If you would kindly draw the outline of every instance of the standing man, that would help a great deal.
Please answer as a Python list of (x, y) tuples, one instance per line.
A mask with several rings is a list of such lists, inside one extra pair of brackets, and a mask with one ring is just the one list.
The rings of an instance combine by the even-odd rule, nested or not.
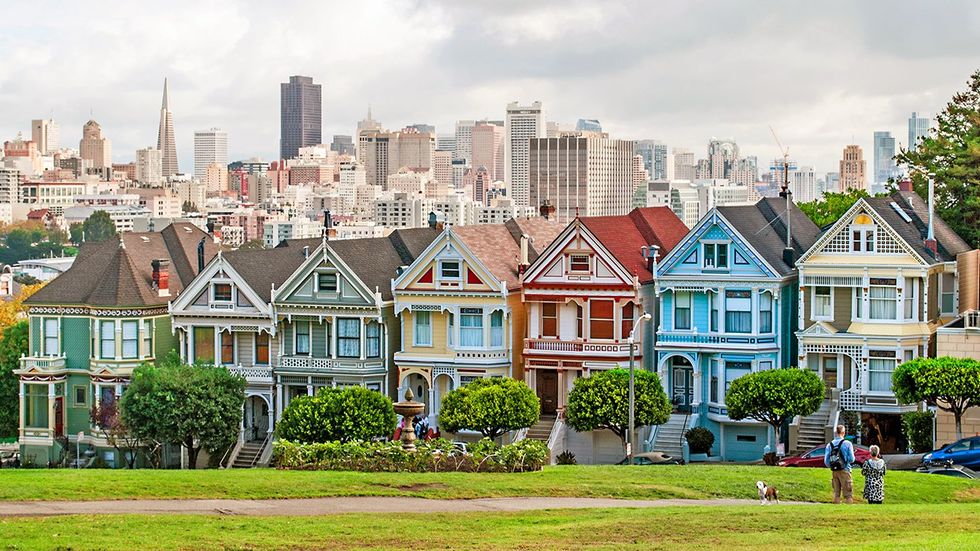
[(836, 436), (826, 447), (824, 458), (824, 463), (832, 472), (832, 484), (835, 505), (840, 503), (842, 494), (847, 504), (853, 503), (853, 491), (851, 471), (851, 464), (855, 461), (853, 446), (850, 442), (844, 439), (845, 425), (836, 425)]

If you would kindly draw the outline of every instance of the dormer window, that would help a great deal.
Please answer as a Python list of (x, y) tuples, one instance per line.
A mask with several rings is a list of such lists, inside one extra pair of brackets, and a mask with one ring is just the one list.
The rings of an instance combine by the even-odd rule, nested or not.
[(590, 257), (586, 254), (573, 254), (569, 256), (569, 271), (575, 273), (590, 273)]
[(440, 262), (440, 280), (461, 280), (461, 268), (459, 260), (448, 260)]
[(338, 288), (337, 283), (337, 274), (330, 274), (322, 273), (317, 276), (318, 286), (318, 291), (321, 293), (336, 293)]
[(872, 219), (866, 214), (859, 214), (855, 218), (851, 228), (851, 252), (874, 252), (875, 248), (876, 228)]
[(727, 243), (704, 243), (703, 268), (708, 269), (728, 269), (729, 265), (729, 252)]
[(232, 287), (230, 283), (214, 283), (212, 286), (212, 302), (232, 302)]

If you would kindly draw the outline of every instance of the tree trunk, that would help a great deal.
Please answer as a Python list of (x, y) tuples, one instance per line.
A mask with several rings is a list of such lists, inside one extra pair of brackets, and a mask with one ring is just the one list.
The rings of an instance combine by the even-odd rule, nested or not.
[(961, 420), (963, 412), (958, 410), (954, 410), (954, 414), (956, 435), (957, 440), (963, 439), (962, 427)]
[(188, 469), (196, 469), (196, 465), (200, 447), (195, 447), (193, 444), (193, 439), (189, 438), (184, 444), (187, 450), (188, 456)]

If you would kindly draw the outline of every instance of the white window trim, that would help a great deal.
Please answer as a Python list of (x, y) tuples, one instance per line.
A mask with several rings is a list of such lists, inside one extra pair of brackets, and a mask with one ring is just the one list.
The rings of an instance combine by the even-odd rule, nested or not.
[[(230, 280), (215, 280), (217, 281), (212, 281), (209, 287), (209, 304), (218, 304), (222, 305), (235, 304), (236, 300), (236, 288)], [(215, 289), (216, 285), (228, 285), (231, 290), (231, 298), (228, 300), (215, 299)]]
[[(61, 319), (60, 317), (41, 317), (41, 338), (40, 342), (41, 348), (41, 356), (46, 357), (57, 357), (61, 355), (62, 342)], [(57, 328), (57, 340), (56, 349), (53, 354), (48, 351), (46, 343), (47, 337), (46, 325), (48, 320), (56, 320)]]
[[(567, 268), (569, 274), (577, 274), (575, 275), (590, 274), (592, 271), (592, 255), (588, 253), (578, 253), (569, 253), (567, 256), (568, 261)], [(572, 270), (572, 257), (581, 257), (585, 257), (588, 267), (586, 270)]]
[(490, 348), (489, 344), (489, 316), (486, 308), (480, 307), (471, 307), (478, 308), (482, 311), (479, 315), (481, 322), (480, 331), (482, 335), (481, 344), (476, 346), (464, 346), (462, 343), (462, 316), (475, 316), (478, 314), (472, 313), (462, 314), (462, 307), (458, 311), (458, 315), (456, 318), (457, 331), (459, 332), (459, 338), (456, 343), (456, 348), (468, 350), (482, 350)]
[[(464, 269), (462, 259), (441, 259), (438, 263), (438, 278), (440, 281), (453, 282), (462, 282), (463, 278), (463, 271)], [(455, 277), (448, 277), (444, 275), (443, 266), (447, 263), (456, 263), (458, 267), (458, 275)]]
[[(693, 333), (695, 330), (693, 305), (694, 307), (694, 293), (689, 291), (674, 291), (671, 302), (672, 309), (671, 324), (673, 328), (673, 331), (684, 332), (689, 332)], [(689, 298), (689, 304), (688, 309), (690, 313), (689, 316), (689, 327), (685, 328), (678, 327), (677, 322), (678, 298), (678, 293), (686, 293)], [(720, 330), (723, 326), (723, 324), (719, 324)]]
[[(820, 285), (811, 287), (810, 315), (811, 321), (833, 321), (835, 308), (835, 287), (831, 286)], [(819, 287), (827, 287), (830, 291), (830, 304), (829, 308), (830, 316), (818, 316), (816, 313), (816, 289)]]
[[(701, 264), (702, 270), (722, 272), (730, 271), (732, 264), (732, 252), (731, 241), (725, 240), (701, 240)], [(722, 267), (717, 266), (718, 252), (718, 245), (726, 245), (726, 265)], [(708, 258), (706, 251), (705, 245), (714, 245), (714, 253), (712, 258), (713, 266), (705, 265)]]
[[(308, 320), (299, 320), (294, 323), (293, 330), (293, 355), (312, 356), (312, 322)], [(309, 328), (308, 332), (306, 333), (309, 339), (307, 352), (303, 353), (299, 353), (297, 347), (299, 331), (297, 331), (299, 324), (306, 324)], [(219, 349), (216, 355), (220, 357), (220, 340), (219, 343)]]
[[(877, 225), (873, 224), (851, 224), (848, 228), (848, 240), (850, 253), (869, 253), (873, 254), (877, 253), (878, 247)], [(861, 232), (860, 245), (860, 250), (853, 249), (854, 241), (853, 236), (854, 232)], [(867, 236), (869, 231), (873, 237), (873, 242), (874, 250), (867, 250)]]
[[(336, 272), (317, 272), (315, 280), (315, 288), (314, 290), (317, 296), (321, 296), (334, 297), (340, 294), (340, 278)], [(325, 290), (321, 290), (320, 285), (320, 278), (325, 276), (333, 276), (335, 287), (333, 291)]]
[[(413, 346), (416, 347), (433, 347), (433, 319), (432, 312), (428, 311), (416, 311), (412, 313), (412, 320), (413, 328), (412, 326)], [(418, 321), (419, 319), (418, 314), (428, 314), (429, 320), (428, 326), (429, 328), (429, 343), (420, 343), (418, 337), (419, 334), (418, 329), (419, 324)]]
[[(866, 368), (862, 370), (862, 384), (864, 389), (868, 389), (863, 393), (870, 396), (894, 396), (894, 390), (881, 391), (883, 390), (871, 390), (871, 376), (870, 361), (875, 359), (880, 360), (890, 360), (896, 362), (892, 372), (902, 363), (905, 349), (900, 348), (895, 350), (896, 356), (891, 358), (883, 357), (870, 357), (866, 358)], [(913, 360), (916, 356), (915, 351), (913, 353)], [(884, 350), (875, 348), (870, 350)]]

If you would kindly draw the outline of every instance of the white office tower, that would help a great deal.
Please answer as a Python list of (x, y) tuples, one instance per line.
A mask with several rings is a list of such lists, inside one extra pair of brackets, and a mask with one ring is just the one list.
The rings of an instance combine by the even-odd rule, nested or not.
[(906, 145), (911, 152), (918, 148), (919, 143), (923, 138), (927, 137), (932, 121), (929, 114), (913, 112), (908, 120), (908, 142)]
[(142, 184), (154, 186), (159, 185), (162, 180), (162, 153), (159, 149), (151, 147), (136, 150), (136, 181)]
[(456, 122), (455, 129), (454, 159), (463, 160), (467, 165), (472, 158), (472, 131), (475, 124), (475, 120), (460, 120)]
[(52, 119), (36, 119), (32, 121), (32, 140), (35, 144), (37, 150), (40, 155), (51, 155), (59, 150), (59, 144), (60, 132), (58, 124)]
[(218, 128), (211, 128), (207, 130), (194, 131), (194, 176), (199, 179), (204, 179), (208, 167), (212, 164), (219, 164), (226, 167), (228, 163), (228, 141), (227, 132)]
[(504, 180), (511, 187), (514, 204), (518, 206), (529, 206), (529, 140), (545, 137), (545, 120), (541, 101), (537, 101), (528, 106), (523, 106), (515, 102), (507, 104), (505, 123), (505, 171)]

